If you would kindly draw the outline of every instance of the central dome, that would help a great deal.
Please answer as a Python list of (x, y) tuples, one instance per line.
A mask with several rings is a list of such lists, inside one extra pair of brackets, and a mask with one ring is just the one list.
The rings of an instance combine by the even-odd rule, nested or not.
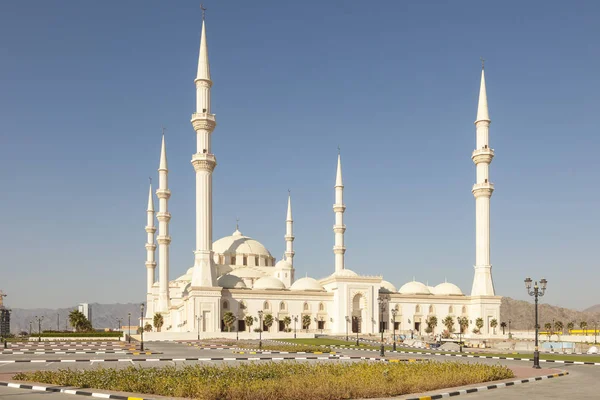
[(431, 293), (427, 286), (421, 282), (413, 281), (405, 284), (399, 289), (399, 293), (403, 294), (424, 295), (430, 295)]
[(221, 238), (213, 243), (213, 251), (215, 255), (215, 262), (219, 264), (247, 266), (273, 266), (274, 260), (271, 254), (263, 244), (256, 240), (244, 235), (237, 229), (232, 235)]

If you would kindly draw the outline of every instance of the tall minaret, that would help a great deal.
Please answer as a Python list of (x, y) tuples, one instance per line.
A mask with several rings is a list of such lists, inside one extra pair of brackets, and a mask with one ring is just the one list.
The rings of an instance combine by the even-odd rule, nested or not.
[(156, 245), (154, 242), (154, 235), (156, 231), (156, 227), (154, 225), (154, 205), (152, 189), (152, 185), (150, 182), (147, 211), (147, 223), (145, 230), (147, 233), (147, 242), (145, 246), (147, 253), (147, 258), (145, 263), (147, 270), (147, 294), (151, 293), (152, 287), (155, 281), (155, 270), (156, 266), (155, 255)]
[(156, 239), (159, 245), (159, 287), (158, 312), (167, 312), (169, 308), (169, 247), (171, 240), (169, 233), (169, 222), (172, 216), (168, 211), (168, 200), (171, 196), (171, 192), (168, 188), (168, 171), (165, 138), (163, 131), (161, 150), (159, 169), (159, 187), (156, 192), (159, 202), (159, 211), (156, 216), (159, 222), (159, 233)]
[(206, 34), (206, 27), (203, 9), (203, 18), (197, 75), (195, 80), (196, 90), (196, 112), (192, 114), (191, 122), (196, 133), (197, 143), (197, 152), (193, 154), (191, 162), (195, 170), (196, 176), (196, 245), (194, 266), (191, 287), (216, 287), (216, 274), (212, 251), (212, 173), (216, 165), (216, 159), (211, 150), (211, 134), (216, 125), (215, 115), (211, 113), (211, 107), (210, 94), (212, 83), (210, 75)]
[(333, 248), (333, 251), (335, 255), (335, 271), (337, 272), (344, 269), (344, 256), (346, 249), (344, 246), (344, 234), (346, 227), (343, 223), (343, 214), (346, 207), (343, 203), (343, 188), (341, 164), (341, 156), (338, 152), (337, 170), (335, 188), (335, 204), (332, 206), (335, 213), (335, 225), (332, 227), (335, 234), (335, 244)]
[(291, 194), (292, 193), (288, 192), (288, 204), (286, 222), (286, 233), (285, 238), (286, 244), (285, 259), (293, 266), (293, 258), (295, 253), (293, 250), (293, 242), (295, 238), (293, 235), (293, 222), (292, 213), (291, 198)]
[(490, 255), (490, 199), (495, 186), (489, 182), (489, 166), (494, 156), (494, 152), (489, 146), (489, 126), (491, 121), (489, 117), (485, 80), (483, 60), (477, 118), (475, 122), (476, 130), (476, 149), (472, 154), (472, 159), (476, 166), (476, 182), (473, 186), (472, 192), (475, 198), (476, 210), (476, 249), (475, 272), (471, 296), (495, 296), (491, 272)]

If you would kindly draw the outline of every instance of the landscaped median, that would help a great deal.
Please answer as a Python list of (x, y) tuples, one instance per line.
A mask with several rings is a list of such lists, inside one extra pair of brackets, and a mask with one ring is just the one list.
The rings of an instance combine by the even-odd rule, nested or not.
[(257, 400), (277, 399), (283, 400), (303, 398), (303, 400), (368, 398), (396, 396), (429, 391), (445, 388), (506, 379), (514, 377), (513, 371), (506, 366), (447, 362), (407, 363), (382, 363), (364, 362), (335, 364), (292, 362), (284, 363), (271, 362), (259, 364), (253, 363), (228, 366), (187, 365), (176, 367), (153, 368), (131, 367), (119, 369), (110, 369), (41, 371), (16, 374), (14, 379), (55, 385), (139, 393), (150, 395), (204, 399)]

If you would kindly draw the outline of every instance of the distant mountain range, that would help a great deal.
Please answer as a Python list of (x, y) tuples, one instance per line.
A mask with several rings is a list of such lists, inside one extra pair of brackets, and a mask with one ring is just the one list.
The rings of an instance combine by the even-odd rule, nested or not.
[[(68, 324), (68, 314), (78, 306), (68, 308), (54, 309), (12, 309), (11, 318), (11, 332), (16, 333), (23, 331), (29, 332), (30, 320), (32, 324), (32, 331), (36, 333), (38, 328), (35, 316), (42, 316), (42, 330), (57, 330), (57, 318), (62, 331)], [(92, 323), (95, 329), (111, 328), (116, 329), (118, 325), (117, 318), (122, 318), (121, 326), (128, 326), (128, 313), (131, 313), (131, 325), (139, 325), (140, 303), (114, 304), (105, 304), (91, 303), (92, 313)], [(590, 307), (583, 311), (579, 311), (546, 304), (540, 304), (539, 309), (540, 324), (543, 326), (546, 322), (561, 321), (566, 328), (567, 322), (574, 321), (577, 328), (580, 321), (586, 321), (589, 327), (593, 327), (593, 322), (597, 320), (600, 326), (600, 304)], [(519, 330), (534, 329), (534, 303), (505, 297), (502, 300), (500, 312), (501, 316), (499, 323), (511, 321), (511, 329)]]

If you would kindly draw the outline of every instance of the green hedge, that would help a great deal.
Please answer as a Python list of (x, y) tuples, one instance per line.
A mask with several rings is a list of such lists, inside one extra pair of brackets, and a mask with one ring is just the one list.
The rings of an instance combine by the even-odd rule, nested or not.
[(122, 332), (63, 332), (65, 333), (57, 332), (48, 333), (50, 332), (44, 332), (40, 335), (35, 333), (29, 336), (33, 338), (41, 336), (42, 337), (120, 337), (123, 335)]

